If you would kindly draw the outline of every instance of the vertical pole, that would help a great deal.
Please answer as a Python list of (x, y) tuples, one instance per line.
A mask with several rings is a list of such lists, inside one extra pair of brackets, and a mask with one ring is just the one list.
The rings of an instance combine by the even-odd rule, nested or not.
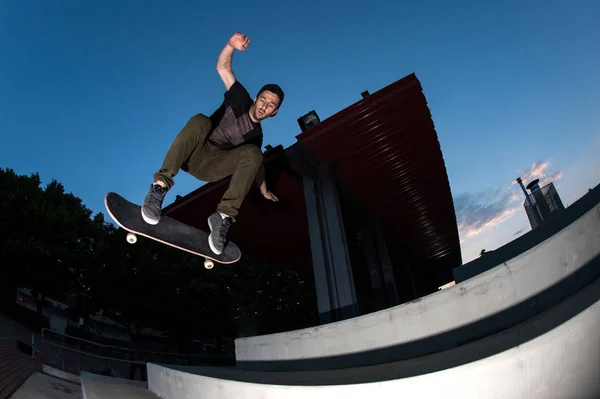
[(319, 170), (319, 178), (322, 192), (324, 224), (328, 239), (330, 245), (328, 249), (332, 272), (334, 273), (334, 283), (332, 288), (336, 295), (336, 300), (340, 315), (340, 319), (346, 319), (354, 317), (358, 315), (358, 308), (354, 280), (347, 242), (346, 235), (336, 181), (332, 170), (327, 165), (323, 165)]
[(335, 320), (333, 312), (336, 307), (334, 303), (335, 297), (332, 297), (330, 290), (331, 282), (331, 278), (326, 253), (326, 243), (327, 239), (321, 227), (321, 218), (318, 194), (318, 190), (316, 182), (306, 176), (303, 176), (303, 183), (310, 241), (316, 292), (319, 316), (321, 324), (325, 324)]
[(321, 166), (315, 179), (303, 175), (303, 182), (313, 265), (320, 321), (323, 324), (356, 316), (358, 313), (356, 296), (353, 277), (337, 190), (337, 186), (329, 168), (325, 166)]
[(319, 315), (321, 324), (349, 318), (358, 315), (358, 309), (353, 276), (339, 198), (337, 182), (331, 168), (313, 156), (308, 148), (301, 143), (296, 143), (288, 153), (288, 157), (295, 166), (301, 171), (305, 200), (312, 260)]

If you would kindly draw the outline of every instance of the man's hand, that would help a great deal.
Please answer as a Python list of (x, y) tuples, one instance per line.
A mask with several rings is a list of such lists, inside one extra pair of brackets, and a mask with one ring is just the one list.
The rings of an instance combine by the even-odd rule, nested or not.
[(233, 54), (236, 49), (244, 52), (250, 43), (250, 39), (237, 31), (229, 40), (220, 53), (217, 62), (216, 69), (224, 84), (227, 91), (229, 91), (230, 87), (235, 83), (236, 79), (231, 67)]
[(249, 45), (250, 43), (250, 39), (245, 35), (241, 33), (237, 32), (229, 39), (229, 44), (237, 50), (240, 51), (245, 51)]
[(266, 189), (262, 190), (261, 189), (261, 193), (265, 198), (274, 202), (278, 202), (278, 199), (273, 193)]
[(256, 175), (255, 180), (260, 189), (261, 194), (267, 199), (277, 203), (278, 199), (272, 192), (271, 192), (267, 189), (265, 177), (265, 173), (263, 164), (261, 164), (258, 170)]

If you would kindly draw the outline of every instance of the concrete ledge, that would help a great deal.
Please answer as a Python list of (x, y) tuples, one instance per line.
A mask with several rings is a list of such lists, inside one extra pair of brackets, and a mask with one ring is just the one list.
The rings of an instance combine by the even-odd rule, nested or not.
[(532, 317), (573, 294), (600, 274), (600, 205), (597, 204), (577, 220), (545, 241), (507, 262), (455, 286), (399, 306), (352, 319), (317, 327), (277, 334), (237, 339), (236, 344), (237, 367), (258, 370), (293, 370), (330, 369), (368, 365), (421, 356), (461, 345), (497, 332)]
[(361, 398), (373, 396), (380, 398), (417, 397), (472, 398), (515, 398), (519, 397), (550, 398), (594, 398), (600, 396), (600, 342), (598, 333), (600, 329), (600, 278), (569, 299), (521, 324), (489, 337), (454, 349), (420, 358), (373, 366), (339, 370), (296, 372), (264, 372), (225, 368), (179, 367), (148, 364), (149, 391), (164, 399), (195, 397), (207, 399), (243, 398), (247, 399), (302, 398)]

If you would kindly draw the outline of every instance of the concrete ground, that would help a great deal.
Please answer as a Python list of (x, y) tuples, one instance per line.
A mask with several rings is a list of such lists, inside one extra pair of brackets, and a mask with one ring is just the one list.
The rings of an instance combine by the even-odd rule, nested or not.
[(158, 399), (158, 397), (151, 393), (148, 389), (147, 383), (139, 381), (134, 381), (118, 378), (103, 376), (97, 374), (81, 372), (81, 383), (82, 389), (85, 393), (86, 399), (101, 399), (110, 398), (133, 399)]
[(78, 399), (82, 398), (81, 385), (76, 383), (49, 375), (35, 371), (25, 382), (9, 399)]
[[(81, 390), (79, 385), (42, 373), (43, 368), (42, 361), (38, 356), (34, 360), (31, 355), (20, 350), (17, 344), (19, 340), (30, 346), (32, 330), (14, 321), (5, 315), (0, 314), (0, 399), (22, 399), (26, 398), (37, 399), (63, 399), (81, 397)], [(35, 337), (36, 341), (40, 339), (39, 333)]]
[(23, 326), (4, 315), (0, 313), (0, 399), (7, 399), (34, 371), (42, 369), (41, 360), (35, 359), (19, 350), (17, 346), (17, 341), (20, 340), (24, 342), (30, 343), (31, 339), (31, 331), (27, 328)]

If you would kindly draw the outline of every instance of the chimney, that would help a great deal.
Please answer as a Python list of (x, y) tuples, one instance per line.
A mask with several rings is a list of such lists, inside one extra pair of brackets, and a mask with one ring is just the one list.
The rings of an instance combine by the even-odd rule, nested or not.
[(534, 180), (528, 184), (526, 188), (530, 190), (532, 193), (532, 194), (537, 191), (540, 190), (539, 185), (539, 179), (536, 179)]
[(529, 203), (530, 201), (528, 194), (524, 185), (523, 185), (521, 177), (518, 177), (516, 180), (522, 189), (523, 193), (524, 193), (526, 198)]

